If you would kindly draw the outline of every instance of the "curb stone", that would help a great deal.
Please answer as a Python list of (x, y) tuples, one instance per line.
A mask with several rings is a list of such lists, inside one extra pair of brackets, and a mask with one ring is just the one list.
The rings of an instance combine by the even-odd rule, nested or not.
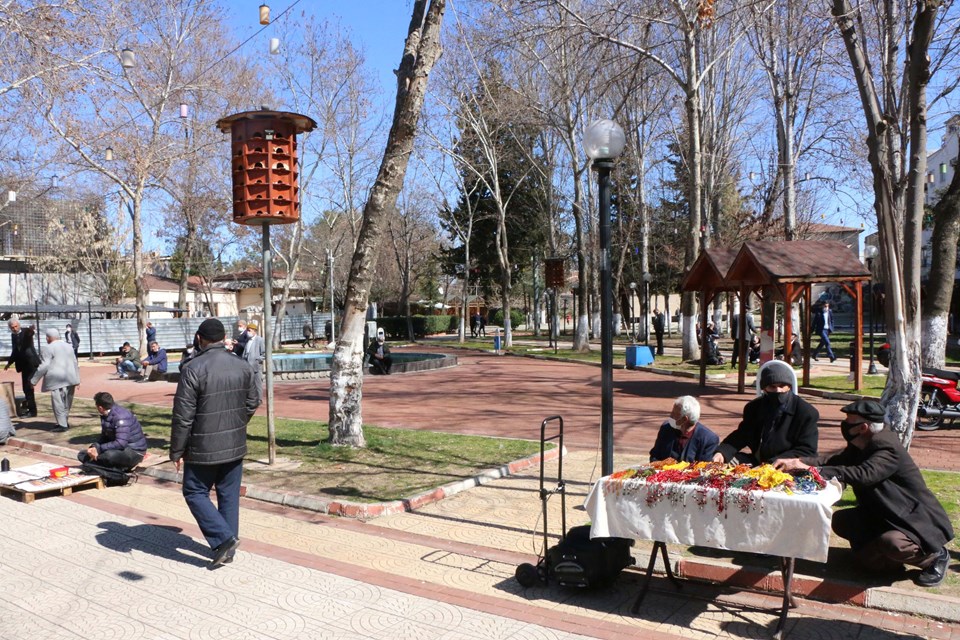
[[(471, 477), (461, 479), (416, 495), (397, 500), (378, 503), (361, 503), (325, 498), (294, 491), (288, 492), (245, 484), (241, 486), (241, 495), (253, 499), (339, 516), (364, 520), (416, 510), (468, 489), (490, 482), (539, 465), (541, 456), (539, 452), (527, 457), (512, 461), (494, 468), (484, 469)], [(13, 436), (8, 441), (8, 446), (75, 460), (77, 449), (23, 439)], [(138, 468), (136, 473), (179, 484), (183, 478), (177, 472), (152, 466)], [(543, 456), (545, 461), (556, 460), (561, 450), (554, 448), (545, 452)], [(565, 446), (562, 453), (568, 453)]]

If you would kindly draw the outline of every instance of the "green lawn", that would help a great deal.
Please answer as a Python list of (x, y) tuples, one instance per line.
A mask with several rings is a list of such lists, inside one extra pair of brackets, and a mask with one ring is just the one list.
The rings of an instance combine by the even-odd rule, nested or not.
[[(328, 431), (326, 422), (280, 419), (275, 420), (277, 456), (284, 464), (279, 471), (257, 461), (266, 461), (268, 453), (265, 417), (255, 416), (248, 426), (248, 448), (245, 483), (329, 497), (343, 497), (362, 502), (379, 502), (409, 497), (454, 481), (473, 476), (480, 470), (495, 467), (539, 452), (539, 442), (452, 434), (428, 431), (363, 427), (368, 447), (361, 449), (331, 446), (327, 441)], [(151, 450), (166, 459), (169, 450), (170, 410), (154, 406), (126, 405), (136, 414), (144, 429)], [(99, 435), (99, 424), (90, 401), (77, 401), (75, 407), (85, 416), (70, 432), (69, 444), (74, 445), (89, 443)]]

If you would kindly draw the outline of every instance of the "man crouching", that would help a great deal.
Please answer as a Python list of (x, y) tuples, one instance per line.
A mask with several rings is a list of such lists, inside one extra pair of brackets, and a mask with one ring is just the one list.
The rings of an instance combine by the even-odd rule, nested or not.
[(101, 392), (94, 395), (94, 401), (101, 420), (101, 434), (99, 440), (77, 455), (81, 463), (94, 463), (98, 465), (128, 471), (136, 467), (143, 459), (147, 449), (147, 442), (140, 423), (131, 411), (115, 403), (111, 393)]

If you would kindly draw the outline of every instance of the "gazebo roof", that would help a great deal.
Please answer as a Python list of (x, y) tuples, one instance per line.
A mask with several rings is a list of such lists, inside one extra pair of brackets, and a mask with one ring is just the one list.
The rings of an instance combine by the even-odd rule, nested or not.
[(794, 241), (745, 242), (726, 274), (726, 285), (730, 286), (841, 281), (855, 281), (868, 280), (871, 274), (843, 242), (829, 240), (798, 240)]
[(683, 280), (682, 291), (697, 290), (720, 290), (736, 288), (726, 285), (726, 276), (738, 253), (738, 248), (712, 248), (702, 251)]

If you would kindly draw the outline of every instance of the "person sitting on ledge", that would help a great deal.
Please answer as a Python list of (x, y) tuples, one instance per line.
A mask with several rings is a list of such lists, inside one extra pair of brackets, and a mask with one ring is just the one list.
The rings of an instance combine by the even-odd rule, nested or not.
[(160, 377), (167, 372), (168, 364), (168, 358), (165, 350), (160, 347), (157, 341), (153, 341), (149, 345), (148, 349), (149, 353), (148, 357), (142, 360), (140, 364), (144, 366), (143, 378), (139, 382), (150, 382), (152, 375), (155, 371)]
[(143, 459), (147, 450), (147, 442), (140, 423), (131, 411), (115, 403), (111, 393), (99, 392), (93, 397), (101, 422), (101, 434), (99, 440), (80, 452), (77, 457), (81, 463), (87, 464), (92, 463), (100, 466), (120, 469), (124, 471), (133, 470)]
[[(796, 377), (792, 367), (783, 361), (773, 360), (762, 365), (758, 373), (758, 387), (762, 395), (746, 404), (743, 413), (743, 418), (738, 427), (721, 442), (714, 457), (714, 461), (738, 464), (744, 463), (753, 465), (767, 463), (783, 458), (817, 456), (819, 411), (796, 394)], [(750, 453), (741, 450), (749, 447)]]
[(950, 519), (936, 497), (926, 485), (918, 468), (895, 434), (884, 425), (885, 411), (877, 401), (859, 400), (840, 409), (848, 416), (839, 426), (848, 446), (838, 453), (800, 458), (780, 459), (775, 463), (778, 469), (792, 471), (820, 465), (820, 474), (825, 478), (833, 478), (850, 485), (858, 502), (855, 507), (834, 511), (831, 527), (837, 535), (849, 541), (855, 558), (865, 567), (875, 571), (892, 573), (903, 570), (905, 564), (919, 567), (921, 571), (914, 581), (922, 587), (935, 587), (943, 582), (951, 558), (945, 545), (955, 536)]
[(719, 441), (718, 436), (699, 421), (700, 413), (700, 405), (696, 398), (688, 395), (679, 397), (675, 400), (669, 419), (661, 426), (654, 445), (650, 452), (650, 462), (672, 458), (678, 461), (694, 462), (699, 461), (711, 461)]
[(124, 342), (120, 349), (120, 355), (115, 361), (116, 368), (119, 378), (123, 379), (127, 379), (131, 373), (137, 373), (141, 368), (139, 351), (134, 349), (129, 342)]
[(371, 341), (367, 348), (367, 354), (369, 357), (369, 363), (371, 367), (371, 373), (378, 375), (378, 374), (389, 375), (392, 364), (392, 358), (390, 355), (390, 350), (385, 341), (385, 333), (383, 328), (378, 328), (375, 340)]

